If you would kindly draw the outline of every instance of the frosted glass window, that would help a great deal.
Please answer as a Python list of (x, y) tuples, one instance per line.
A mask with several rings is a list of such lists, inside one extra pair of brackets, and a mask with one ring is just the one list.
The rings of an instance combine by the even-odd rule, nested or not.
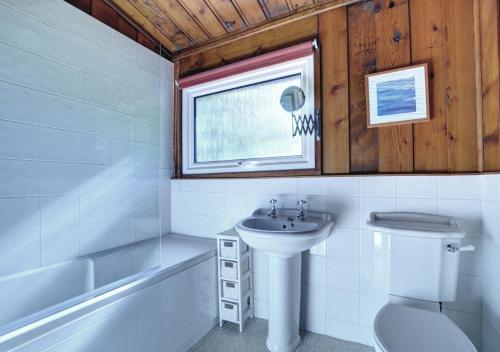
[(226, 161), (234, 160), (293, 156), (300, 155), (302, 151), (302, 139), (292, 137), (292, 127), (291, 114), (283, 110), (279, 102), (282, 93), (288, 86), (301, 86), (301, 74), (290, 76), (201, 96), (195, 98), (195, 162), (203, 162)]
[(297, 114), (311, 114), (314, 110), (314, 59), (312, 55), (278, 64), (241, 73), (187, 87), (182, 89), (182, 174), (205, 174), (231, 172), (243, 172), (314, 169), (316, 141), (313, 135), (293, 136), (291, 113), (284, 110), (280, 103), (281, 93), (290, 86), (297, 86), (303, 89), (305, 97), (304, 107)]

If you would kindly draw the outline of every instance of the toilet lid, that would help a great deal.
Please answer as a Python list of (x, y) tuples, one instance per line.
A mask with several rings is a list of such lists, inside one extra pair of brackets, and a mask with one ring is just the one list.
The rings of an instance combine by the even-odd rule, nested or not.
[(386, 352), (441, 352), (445, 351), (462, 352), (478, 352), (465, 334), (449, 319), (443, 314), (389, 303), (383, 307), (377, 315), (374, 322), (374, 336), (379, 346)]

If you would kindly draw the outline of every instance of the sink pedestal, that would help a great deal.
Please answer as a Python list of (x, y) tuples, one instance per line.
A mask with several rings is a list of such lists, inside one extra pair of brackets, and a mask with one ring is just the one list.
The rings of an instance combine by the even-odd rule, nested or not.
[(301, 254), (290, 255), (286, 254), (267, 253), (269, 259), (268, 264), (268, 308), (269, 312), (268, 329), (268, 334), (266, 342), (267, 347), (270, 351), (277, 352), (290, 352), (295, 350), (300, 342), (299, 328), (300, 310), (301, 274)]

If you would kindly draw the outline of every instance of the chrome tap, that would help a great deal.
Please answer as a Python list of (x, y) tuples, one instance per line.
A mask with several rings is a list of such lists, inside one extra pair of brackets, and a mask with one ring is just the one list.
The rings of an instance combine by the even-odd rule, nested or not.
[(298, 210), (299, 210), (297, 215), (296, 217), (301, 220), (305, 220), (305, 214), (304, 205), (307, 204), (307, 201), (303, 200), (299, 200), (301, 201), (297, 201)]
[(277, 213), (276, 206), (277, 200), (275, 199), (271, 199), (270, 202), (270, 210), (268, 214), (267, 213), (268, 217), (272, 217), (273, 219), (277, 218)]

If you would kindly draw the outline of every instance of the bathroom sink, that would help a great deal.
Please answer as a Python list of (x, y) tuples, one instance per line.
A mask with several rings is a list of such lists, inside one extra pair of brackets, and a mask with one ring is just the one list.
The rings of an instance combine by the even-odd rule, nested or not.
[(262, 250), (268, 253), (287, 255), (294, 255), (306, 250), (323, 241), (327, 238), (331, 231), (333, 226), (333, 218), (332, 214), (313, 211), (307, 211), (304, 219), (297, 218), (297, 209), (277, 209), (275, 217), (269, 217), (267, 209), (258, 209), (249, 217), (242, 220), (236, 225), (236, 229), (247, 244), (256, 249)]
[(268, 332), (266, 343), (268, 350), (275, 352), (293, 352), (300, 343), (299, 327), (300, 309), (301, 275), (301, 253), (327, 239), (332, 231), (334, 223), (332, 214), (328, 213), (304, 210), (303, 206), (306, 202), (302, 200), (298, 202), (300, 209), (275, 209), (276, 200), (271, 200), (271, 209), (257, 209), (251, 216), (240, 221), (235, 227), (243, 240), (251, 247), (265, 252), (268, 257)]

